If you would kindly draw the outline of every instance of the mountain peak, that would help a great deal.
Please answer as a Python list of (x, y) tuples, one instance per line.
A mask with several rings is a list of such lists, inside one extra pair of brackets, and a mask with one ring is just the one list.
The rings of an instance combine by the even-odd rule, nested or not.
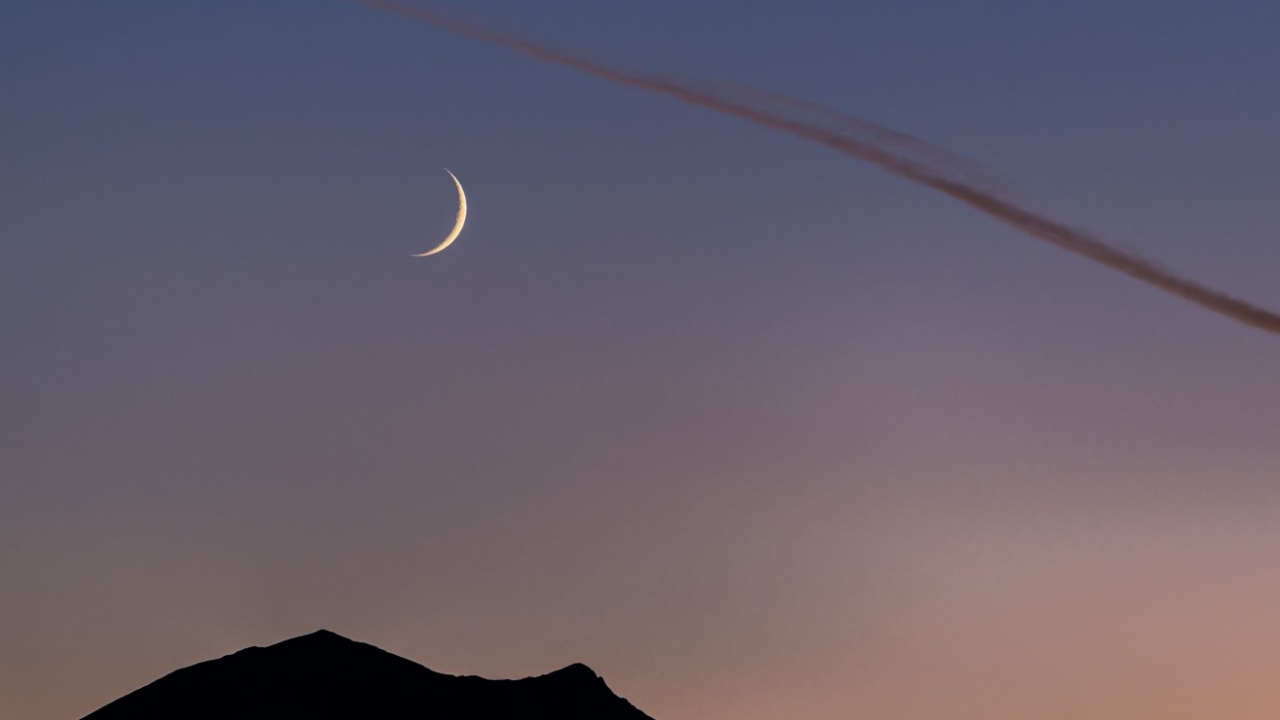
[(409, 660), (327, 630), (320, 630), (264, 647), (250, 647), (225, 657), (180, 669), (90, 714), (83, 720), (157, 720), (181, 717), (193, 720), (277, 720), (284, 717), (306, 717), (310, 720), (359, 718), (370, 720), (407, 720), (428, 717), (444, 720), (484, 717), (499, 720), (551, 717), (563, 720), (652, 720), (609, 689), (602, 678), (586, 665), (576, 663), (543, 675), (517, 680), (492, 680), (474, 676), (454, 676), (438, 673)]
[(309, 638), (331, 640), (339, 640), (347, 642), (354, 642), (332, 631), (321, 628), (309, 634), (294, 639), (300, 639)]
[(580, 663), (574, 663), (552, 673), (553, 674), (562, 674), (576, 677), (583, 676), (593, 678), (599, 677), (591, 668), (584, 664)]
[(287, 644), (295, 645), (326, 646), (336, 648), (350, 647), (354, 645), (365, 645), (326, 629), (320, 629), (313, 632), (286, 640), (269, 647), (279, 647)]

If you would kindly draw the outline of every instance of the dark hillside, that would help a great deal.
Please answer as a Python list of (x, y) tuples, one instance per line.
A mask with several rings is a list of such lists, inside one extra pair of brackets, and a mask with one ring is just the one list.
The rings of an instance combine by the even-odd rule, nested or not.
[(652, 720), (614, 692), (586, 665), (577, 664), (540, 676), (516, 680), (493, 680), (472, 676), (447, 676), (369, 645), (352, 641), (326, 630), (261, 648), (255, 647), (176, 671), (88, 715), (85, 720), (319, 720), (331, 719), (401, 720)]

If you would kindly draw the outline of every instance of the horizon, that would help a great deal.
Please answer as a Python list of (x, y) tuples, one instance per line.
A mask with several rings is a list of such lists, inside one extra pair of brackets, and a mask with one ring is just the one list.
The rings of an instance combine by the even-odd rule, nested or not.
[[(156, 680), (162, 679), (182, 670), (235, 656), (247, 650), (261, 650), (302, 641), (333, 638), (350, 644), (374, 649), (396, 658), (407, 660), (428, 670), (432, 669), (414, 660), (388, 652), (372, 644), (353, 638), (347, 637), (326, 628), (317, 629), (294, 636), (274, 640), (263, 645), (251, 645), (219, 657), (208, 659), (176, 669)], [(534, 675), (505, 678), (481, 678), (488, 680), (503, 680), (528, 679), (561, 673), (579, 668), (590, 670), (594, 676), (601, 677), (589, 665), (578, 662), (567, 665)], [(464, 674), (460, 675), (444, 674), (449, 677), (459, 678), (480, 677), (473, 674)], [(143, 689), (153, 682), (136, 689)]]
[(612, 691), (601, 677), (585, 665), (576, 664), (535, 676), (512, 680), (440, 674), (408, 659), (324, 629), (262, 647), (255, 646), (171, 672), (89, 714), (84, 720), (140, 720), (186, 716), (205, 718), (236, 717), (248, 720), (289, 716), (314, 718), (375, 717), (556, 717), (601, 720), (644, 720), (652, 718)]

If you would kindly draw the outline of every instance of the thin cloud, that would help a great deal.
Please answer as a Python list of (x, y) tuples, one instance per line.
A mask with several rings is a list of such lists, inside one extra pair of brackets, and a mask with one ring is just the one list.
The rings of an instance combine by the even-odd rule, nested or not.
[(1025, 233), (1092, 260), (1217, 313), (1268, 332), (1280, 334), (1280, 315), (1179, 275), (1147, 259), (1115, 247), (1085, 231), (1054, 220), (1000, 196), (986, 172), (973, 173), (976, 164), (913, 137), (829, 108), (778, 94), (734, 86), (704, 87), (682, 80), (623, 71), (582, 56), (551, 48), (499, 31), (456, 20), (443, 14), (383, 0), (350, 0), (420, 21), (462, 36), (506, 47), (538, 60), (570, 68), (619, 84), (653, 92), (808, 140), (878, 166), (894, 174), (947, 195)]

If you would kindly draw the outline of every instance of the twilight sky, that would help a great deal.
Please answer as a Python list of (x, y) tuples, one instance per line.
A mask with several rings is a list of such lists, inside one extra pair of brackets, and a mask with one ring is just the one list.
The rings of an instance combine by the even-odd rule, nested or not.
[[(1271, 720), (1280, 713), (1280, 371), (1280, 342), (997, 224), (963, 205), (813, 144), (558, 68), (341, 0), (17, 1), (0, 4), (0, 675), (0, 718), (73, 719), (179, 666), (325, 627), (448, 672), (511, 678), (585, 661), (643, 710), (662, 720), (963, 719)], [(1269, 0), (1063, 1), (471, 0), (464, 16), (639, 70), (746, 83), (818, 101), (920, 136), (996, 168), (1026, 203), (1265, 307), (1280, 307), (1279, 6)], [(456, 172), (471, 198), (469, 227), (452, 249), (418, 260), (452, 225), (455, 197), (444, 165)]]

